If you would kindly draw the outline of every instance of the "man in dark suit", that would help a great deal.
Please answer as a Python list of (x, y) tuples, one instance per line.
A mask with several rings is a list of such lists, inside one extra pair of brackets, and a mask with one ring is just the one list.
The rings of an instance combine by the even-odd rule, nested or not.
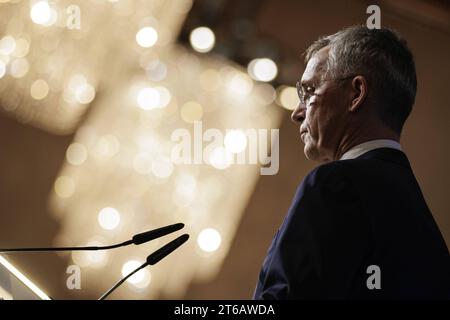
[(389, 29), (370, 29), (358, 25), (319, 39), (306, 51), (306, 70), (297, 86), (300, 102), (291, 118), (300, 124), (300, 136), (305, 145), (304, 152), (308, 159), (323, 163), (307, 175), (298, 188), (288, 213), (272, 242), (262, 268), (254, 295), (254, 299), (450, 299), (450, 256), (443, 238), (423, 197), (408, 160), (399, 143), (401, 131), (414, 103), (416, 91), (416, 75), (413, 57), (404, 40)]

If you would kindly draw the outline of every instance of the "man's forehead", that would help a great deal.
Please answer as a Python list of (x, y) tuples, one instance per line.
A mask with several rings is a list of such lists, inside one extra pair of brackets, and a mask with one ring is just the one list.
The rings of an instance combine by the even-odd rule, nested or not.
[(302, 77), (302, 82), (304, 82), (309, 81), (321, 76), (323, 72), (328, 56), (330, 48), (331, 47), (327, 46), (323, 48), (322, 48), (313, 55), (308, 62)]

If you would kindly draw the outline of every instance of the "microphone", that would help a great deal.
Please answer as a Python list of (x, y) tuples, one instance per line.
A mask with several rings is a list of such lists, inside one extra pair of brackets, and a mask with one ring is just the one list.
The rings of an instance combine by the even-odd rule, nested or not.
[(168, 234), (172, 233), (181, 229), (184, 227), (184, 223), (178, 223), (176, 224), (175, 224), (163, 227), (153, 230), (141, 233), (133, 236), (132, 240), (135, 245), (137, 245), (156, 239)]
[(171, 225), (145, 232), (134, 235), (131, 240), (128, 240), (121, 243), (112, 245), (104, 246), (92, 246), (70, 247), (54, 247), (20, 248), (0, 248), (0, 253), (10, 252), (34, 252), (57, 251), (88, 251), (103, 250), (112, 249), (132, 244), (139, 245), (177, 231), (184, 227), (184, 223), (177, 223)]
[(129, 278), (137, 272), (149, 265), (153, 265), (160, 261), (179, 247), (189, 239), (189, 234), (183, 234), (174, 240), (168, 243), (159, 249), (148, 256), (145, 263), (144, 263), (126, 276), (120, 280), (110, 289), (101, 296), (98, 300), (103, 300), (113, 292), (117, 288)]
[(165, 245), (147, 257), (146, 262), (147, 264), (152, 265), (156, 264), (158, 262), (164, 258), (179, 247), (190, 238), (188, 234), (184, 234), (179, 237)]

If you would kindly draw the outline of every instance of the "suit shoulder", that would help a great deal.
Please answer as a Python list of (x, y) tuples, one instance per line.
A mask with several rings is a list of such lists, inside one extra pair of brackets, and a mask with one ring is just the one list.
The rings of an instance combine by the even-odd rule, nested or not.
[(308, 187), (316, 185), (326, 184), (335, 182), (338, 180), (343, 180), (351, 178), (354, 174), (354, 170), (356, 166), (356, 162), (346, 161), (335, 161), (320, 165), (315, 168), (305, 177), (304, 182), (305, 186)]

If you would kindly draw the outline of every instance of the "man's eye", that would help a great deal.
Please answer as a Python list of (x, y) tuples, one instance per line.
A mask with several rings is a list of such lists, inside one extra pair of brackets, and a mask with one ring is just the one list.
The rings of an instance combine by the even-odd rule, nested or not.
[(306, 86), (305, 91), (306, 92), (311, 94), (314, 93), (315, 89), (313, 86)]

